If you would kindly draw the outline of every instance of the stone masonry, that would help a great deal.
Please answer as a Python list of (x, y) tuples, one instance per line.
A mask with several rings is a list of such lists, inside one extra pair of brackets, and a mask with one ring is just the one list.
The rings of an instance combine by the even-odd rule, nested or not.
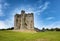
[(28, 13), (27, 15), (23, 9), (21, 12), (21, 14), (16, 14), (14, 17), (14, 30), (34, 30), (34, 17), (33, 13)]

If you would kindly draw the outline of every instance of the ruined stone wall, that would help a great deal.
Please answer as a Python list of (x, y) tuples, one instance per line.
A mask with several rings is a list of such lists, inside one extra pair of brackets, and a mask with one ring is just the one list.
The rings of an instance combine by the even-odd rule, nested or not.
[(25, 11), (21, 11), (21, 14), (16, 14), (14, 18), (14, 29), (17, 30), (34, 30), (34, 18), (33, 13), (30, 13), (26, 14)]
[(29, 30), (34, 29), (34, 23), (33, 19), (34, 21), (33, 14), (29, 13), (28, 15), (27, 13), (26, 20), (27, 27)]
[(20, 29), (21, 25), (21, 15), (17, 14), (14, 16), (14, 29)]

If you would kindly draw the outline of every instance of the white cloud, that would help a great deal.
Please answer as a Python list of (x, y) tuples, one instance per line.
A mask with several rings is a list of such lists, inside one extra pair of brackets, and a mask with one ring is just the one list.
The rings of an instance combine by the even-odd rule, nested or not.
[[(3, 10), (7, 8), (9, 5), (7, 2), (2, 2), (5, 0), (0, 0), (0, 16), (4, 16)], [(4, 4), (3, 5), (3, 3), (4, 3)]]
[[(49, 6), (50, 2), (45, 2), (45, 3), (36, 8), (29, 5), (24, 6), (20, 6), (20, 8), (16, 8), (13, 12), (18, 13), (20, 13), (21, 10), (25, 10), (27, 14), (28, 13), (34, 12), (32, 13), (40, 15), (40, 13), (45, 11), (48, 7), (48, 4)], [(40, 2), (41, 0), (38, 1)], [(37, 4), (36, 3), (36, 5), (37, 5)]]
[(5, 27), (5, 29), (9, 27), (6, 25), (4, 21), (0, 21), (0, 29), (4, 29)]
[(0, 4), (0, 16), (3, 14), (2, 9), (2, 4)]
[(60, 28), (60, 21), (55, 21), (57, 22), (54, 22), (49, 25), (45, 26), (45, 28), (56, 28), (56, 27)]
[(55, 18), (53, 17), (50, 17), (46, 18), (46, 20), (51, 20)]
[(47, 9), (49, 4), (51, 4), (49, 2), (45, 2), (44, 6), (41, 11), (42, 12)]
[[(9, 28), (13, 26), (13, 17), (12, 16), (10, 17), (9, 18), (4, 20), (0, 20), (0, 29), (4, 29)], [(3, 0), (0, 0), (0, 16), (5, 16), (4, 12), (2, 11), (8, 8), (6, 7), (9, 7), (9, 4), (7, 2), (3, 2)], [(3, 4), (2, 5), (2, 3), (3, 3)]]
[(0, 16), (3, 16), (3, 13), (0, 9)]
[(10, 28), (15, 25), (13, 25), (14, 23), (14, 21), (12, 17), (8, 19), (2, 21), (1, 19), (0, 22), (0, 29), (5, 29)]
[(44, 6), (42, 5), (38, 7), (40, 8), (38, 9), (40, 9)]
[(8, 3), (4, 3), (5, 7), (6, 6), (10, 5)]
[(49, 2), (45, 2), (45, 3), (41, 5), (37, 8), (38, 10), (34, 13), (38, 13), (38, 15), (41, 15), (39, 14), (43, 12), (49, 7), (47, 6), (51, 3)]
[(12, 11), (14, 12), (12, 12), (14, 16), (16, 13), (19, 14), (21, 13), (21, 10), (25, 10), (25, 13), (32, 13), (33, 12), (34, 14), (34, 9), (31, 7), (25, 8), (27, 7), (22, 7), (18, 8), (14, 8), (16, 9)]
[(39, 15), (47, 9), (49, 4), (51, 3), (49, 2), (45, 2), (45, 3), (41, 5), (38, 7), (37, 8), (37, 9), (35, 8), (33, 9), (37, 11), (34, 11), (34, 13)]
[(0, 4), (0, 10), (2, 8), (2, 4)]
[(8, 8), (10, 4), (9, 5), (6, 1), (4, 4), (4, 8), (7, 9)]

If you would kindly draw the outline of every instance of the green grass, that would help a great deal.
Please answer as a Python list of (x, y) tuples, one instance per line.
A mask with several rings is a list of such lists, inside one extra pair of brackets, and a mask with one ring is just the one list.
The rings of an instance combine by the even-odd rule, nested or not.
[(55, 32), (57, 31), (53, 32), (44, 32), (32, 33), (20, 32), (8, 31), (0, 31), (0, 41), (60, 41), (60, 32)]

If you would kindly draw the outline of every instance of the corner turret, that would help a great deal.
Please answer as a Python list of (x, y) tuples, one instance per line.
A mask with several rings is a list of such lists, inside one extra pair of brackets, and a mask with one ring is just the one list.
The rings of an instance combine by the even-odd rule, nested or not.
[(26, 12), (23, 10), (21, 10), (21, 14), (24, 14)]

